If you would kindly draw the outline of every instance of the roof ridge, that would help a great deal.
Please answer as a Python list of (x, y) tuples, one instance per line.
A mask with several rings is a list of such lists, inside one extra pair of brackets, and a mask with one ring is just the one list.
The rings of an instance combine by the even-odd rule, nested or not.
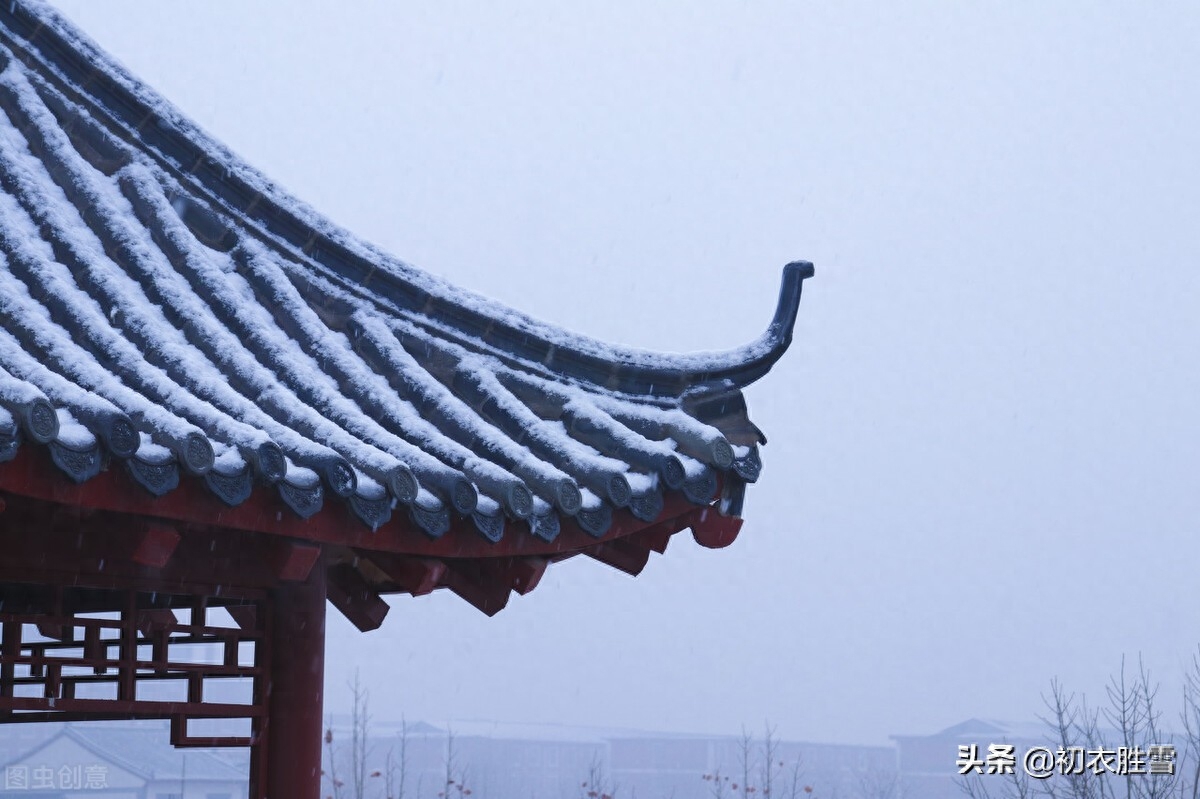
[[(763, 433), (750, 420), (741, 387), (766, 373), (791, 342), (803, 282), (814, 270), (806, 261), (787, 265), (772, 322), (754, 343), (722, 354), (669, 355), (614, 348), (539, 322), (410, 267), (339, 229), (231, 154), (117, 64), (43, 2), (17, 0), (0, 5), (0, 376), (0, 482), (32, 503), (73, 501), (94, 509), (315, 542), (330, 549), (329, 578), (348, 596), (449, 588), (488, 614), (534, 587), (548, 563), (581, 553), (633, 575), (685, 528), (705, 547), (727, 546), (740, 530), (744, 490), (761, 474)], [(340, 606), (362, 630), (379, 626), (382, 601), (360, 614), (345, 597)], [(279, 567), (246, 566), (238, 580), (285, 580)], [(83, 494), (44, 472), (34, 464), (46, 456)]]
[(229, 212), (271, 245), (283, 248), (348, 289), (391, 304), (397, 313), (427, 314), (449, 322), (430, 331), (513, 364), (536, 365), (569, 380), (635, 396), (679, 397), (689, 386), (726, 381), (741, 388), (764, 376), (790, 345), (803, 280), (814, 275), (812, 263), (797, 261), (784, 267), (776, 310), (766, 331), (750, 343), (721, 352), (674, 354), (616, 346), (541, 321), (490, 298), (464, 290), (382, 251), (328, 219), (254, 168), (134, 76), (57, 11), (40, 0), (15, 0), (0, 7), (5, 35), (21, 59), (36, 59), (62, 90), (129, 143), (137, 144), (180, 184), (223, 211)]

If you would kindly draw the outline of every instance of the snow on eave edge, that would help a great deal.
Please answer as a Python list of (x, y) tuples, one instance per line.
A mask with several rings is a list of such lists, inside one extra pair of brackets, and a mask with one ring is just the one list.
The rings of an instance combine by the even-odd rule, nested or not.
[[(540, 363), (570, 380), (591, 383), (619, 393), (676, 397), (697, 384), (726, 382), (742, 388), (763, 376), (786, 350), (791, 340), (802, 281), (813, 274), (812, 264), (798, 261), (785, 267), (777, 309), (768, 329), (752, 342), (726, 351), (679, 354), (616, 346), (538, 320), (490, 298), (463, 289), (400, 260), (342, 228), (288, 192), (211, 136), (109, 55), (62, 14), (42, 0), (13, 0), (0, 9), (0, 17), (15, 19), (19, 10), (28, 13), (38, 24), (34, 38), (45, 28), (68, 52), (83, 59), (106, 76), (161, 125), (165, 124), (224, 170), (224, 180), (231, 189), (246, 188), (260, 196), (282, 216), (290, 218), (334, 248), (379, 270), (386, 282), (399, 282), (403, 294), (425, 294), (450, 313), (437, 314), (443, 318), (474, 317), (487, 321), (486, 329), (507, 328), (506, 343), (526, 350), (510, 352), (517, 360)], [(240, 222), (276, 244), (299, 250), (299, 244), (245, 216), (239, 208), (232, 208)], [(54, 55), (30, 40), (24, 39), (59, 80), (75, 83), (54, 64)], [(363, 291), (365, 285), (310, 257), (306, 260), (330, 270), (338, 279)], [(451, 330), (472, 338), (479, 331), (450, 325)], [(114, 108), (103, 109), (136, 131)], [(154, 151), (153, 155), (179, 169), (168, 155)], [(74, 89), (98, 104), (92, 93), (74, 84)], [(605, 373), (603, 381), (597, 381), (597, 373)]]

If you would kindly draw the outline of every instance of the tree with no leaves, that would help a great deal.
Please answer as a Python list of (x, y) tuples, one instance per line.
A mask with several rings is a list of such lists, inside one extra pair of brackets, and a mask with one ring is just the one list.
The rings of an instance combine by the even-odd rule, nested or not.
[(617, 791), (616, 785), (605, 775), (603, 765), (598, 758), (593, 758), (590, 764), (587, 777), (581, 784), (580, 799), (615, 799)]
[(780, 742), (775, 727), (766, 722), (761, 745), (757, 744), (753, 735), (744, 729), (737, 743), (737, 765), (740, 778), (723, 774), (720, 766), (701, 776), (709, 784), (709, 792), (716, 799), (728, 797), (741, 797), (752, 799), (760, 796), (768, 799), (781, 795), (785, 799), (807, 799), (815, 796), (813, 787), (805, 783), (801, 757), (797, 756), (789, 765), (780, 755)]
[[(348, 752), (343, 751), (335, 737), (331, 720), (327, 723), (324, 738), (329, 770), (324, 774), (330, 786), (329, 799), (405, 799), (408, 764), (408, 726), (402, 719), (398, 743), (389, 748), (382, 769), (371, 769), (368, 764), (373, 755), (369, 740), (371, 715), (369, 707), (369, 692), (361, 685), (357, 670), (353, 679), (348, 685), (352, 698), (351, 721)], [(339, 777), (339, 765), (348, 771), (342, 771), (345, 778)], [(381, 778), (384, 782), (381, 786), (375, 781)]]
[[(1080, 758), (1079, 767), (1057, 769), (1045, 780), (1030, 779), (1019, 760), (1014, 771), (1001, 775), (969, 774), (958, 779), (960, 790), (972, 799), (1147, 799), (1200, 799), (1200, 648), (1185, 681), (1182, 713), (1183, 735), (1168, 735), (1162, 727), (1162, 711), (1157, 701), (1159, 687), (1140, 658), (1136, 672), (1130, 674), (1123, 659), (1119, 671), (1111, 677), (1105, 689), (1107, 703), (1100, 709), (1090, 706), (1084, 696), (1068, 692), (1057, 679), (1051, 681), (1049, 696), (1043, 697), (1049, 714), (1042, 718), (1047, 728), (1047, 748)], [(1086, 753), (1111, 752), (1115, 762), (1119, 751), (1145, 753), (1152, 745), (1173, 745), (1177, 754), (1175, 774), (1148, 773), (1144, 762), (1137, 774), (1113, 775), (1103, 762)]]
[(329, 763), (327, 777), (331, 785), (332, 799), (367, 799), (367, 753), (370, 716), (368, 691), (361, 684), (357, 670), (353, 680), (348, 686), (352, 694), (352, 707), (351, 720), (348, 782), (338, 776), (339, 760), (342, 754), (340, 747), (336, 743), (331, 720), (327, 722), (324, 738)]

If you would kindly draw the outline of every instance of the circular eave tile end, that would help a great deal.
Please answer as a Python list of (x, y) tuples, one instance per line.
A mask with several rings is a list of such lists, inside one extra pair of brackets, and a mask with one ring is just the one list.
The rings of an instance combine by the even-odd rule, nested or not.
[(203, 475), (212, 469), (215, 458), (214, 449), (208, 438), (201, 434), (193, 432), (187, 435), (176, 454), (182, 464), (193, 475)]
[(507, 492), (506, 501), (508, 509), (515, 518), (522, 519), (528, 518), (533, 512), (533, 494), (525, 484), (517, 483), (510, 486)]
[(451, 504), (458, 513), (465, 515), (472, 513), (478, 505), (478, 493), (475, 487), (466, 479), (455, 480), (451, 493)]
[(611, 502), (617, 507), (624, 507), (628, 505), (632, 497), (632, 489), (625, 475), (619, 473), (613, 475), (608, 482), (608, 495)]
[(571, 480), (563, 480), (558, 483), (557, 490), (556, 503), (561, 511), (568, 515), (574, 515), (578, 513), (582, 506), (582, 495), (578, 487)]
[(331, 491), (336, 495), (343, 498), (347, 497), (354, 493), (357, 488), (357, 478), (349, 462), (341, 458), (330, 459), (324, 469), (324, 477)]
[(22, 427), (31, 440), (40, 444), (45, 444), (55, 439), (59, 432), (59, 421), (56, 411), (48, 401), (43, 399), (37, 399), (27, 405), (23, 410), (21, 417)]
[(391, 474), (388, 482), (390, 490), (397, 500), (404, 503), (411, 503), (416, 499), (419, 489), (418, 481), (409, 468), (404, 465), (399, 465)]
[(271, 441), (266, 441), (254, 449), (254, 460), (257, 473), (260, 478), (269, 483), (276, 483), (286, 475), (286, 460), (282, 450), (278, 445)]
[(660, 473), (668, 488), (673, 489), (678, 489), (682, 487), (686, 480), (686, 470), (677, 455), (671, 455), (663, 460)]
[(713, 441), (710, 450), (714, 465), (723, 470), (727, 470), (733, 465), (734, 459), (734, 453), (731, 445), (724, 438)]
[(139, 433), (130, 419), (122, 414), (114, 416), (109, 420), (104, 431), (104, 436), (107, 446), (114, 455), (123, 459), (127, 459), (133, 456), (139, 448), (141, 442)]

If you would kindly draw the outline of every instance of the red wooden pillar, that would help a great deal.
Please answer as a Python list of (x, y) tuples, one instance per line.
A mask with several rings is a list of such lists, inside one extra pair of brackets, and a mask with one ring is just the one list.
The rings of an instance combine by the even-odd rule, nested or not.
[(270, 639), (271, 648), (266, 747), (266, 798), (271, 799), (320, 799), (323, 690), (325, 643), (326, 578), (323, 564), (318, 562), (304, 583), (284, 583), (274, 592)]

